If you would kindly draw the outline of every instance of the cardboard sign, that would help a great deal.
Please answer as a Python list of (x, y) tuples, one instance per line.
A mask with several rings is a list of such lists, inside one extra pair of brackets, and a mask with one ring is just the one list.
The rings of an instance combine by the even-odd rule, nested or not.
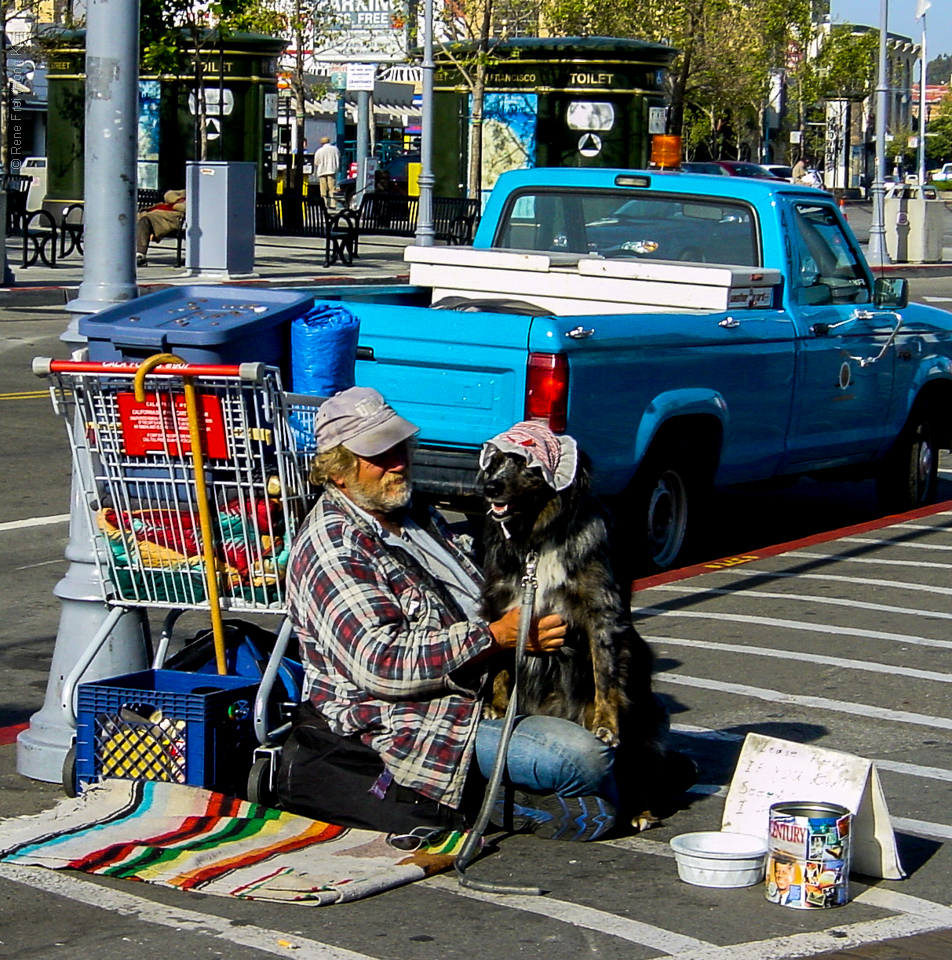
[(852, 871), (868, 876), (902, 880), (906, 875), (901, 865), (888, 810), (877, 770), (873, 761), (828, 749), (750, 733), (746, 737), (730, 786), (722, 819), (722, 830), (767, 837), (770, 805), (785, 801), (817, 801), (841, 804), (854, 814), (852, 829)]
[[(139, 403), (131, 392), (116, 395), (125, 452), (131, 456), (141, 456), (150, 452), (161, 451), (172, 457), (180, 457), (191, 452), (189, 426), (184, 395), (171, 396), (166, 394), (147, 393), (144, 402)], [(224, 459), (229, 457), (220, 398), (214, 395), (200, 394), (198, 398), (201, 416), (200, 429), (204, 450), (210, 459)]]

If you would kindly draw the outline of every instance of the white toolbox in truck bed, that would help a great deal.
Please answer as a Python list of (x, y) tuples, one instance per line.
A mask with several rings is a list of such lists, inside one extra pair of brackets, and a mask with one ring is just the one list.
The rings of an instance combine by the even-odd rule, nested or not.
[(780, 270), (738, 265), (707, 265), (673, 261), (604, 258), (574, 254), (461, 247), (424, 247), (413, 245), (405, 247), (405, 259), (410, 265), (410, 284), (433, 287), (433, 303), (447, 296), (480, 299), (517, 298), (551, 311), (552, 315), (575, 315), (701, 311), (772, 307), (775, 287), (780, 283)]

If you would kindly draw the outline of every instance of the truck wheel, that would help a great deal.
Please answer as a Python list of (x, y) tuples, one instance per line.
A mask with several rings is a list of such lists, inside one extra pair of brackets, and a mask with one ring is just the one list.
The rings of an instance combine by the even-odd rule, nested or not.
[(635, 541), (633, 546), (643, 557), (643, 567), (652, 572), (665, 570), (674, 567), (684, 551), (695, 522), (701, 484), (686, 454), (679, 445), (664, 444), (649, 451), (632, 483), (630, 506), (631, 510), (628, 528)]
[(925, 403), (917, 403), (901, 433), (887, 456), (883, 461), (876, 475), (876, 489), (878, 505), (889, 512), (902, 512), (926, 505), (934, 501), (936, 493), (939, 453), (936, 440), (936, 432), (930, 406)]

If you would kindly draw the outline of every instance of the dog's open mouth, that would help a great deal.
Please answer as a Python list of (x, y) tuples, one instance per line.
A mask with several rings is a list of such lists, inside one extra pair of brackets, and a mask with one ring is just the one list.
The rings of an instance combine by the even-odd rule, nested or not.
[(489, 501), (488, 504), (489, 508), (488, 513), (495, 521), (502, 521), (508, 519), (512, 514), (512, 506), (510, 503)]

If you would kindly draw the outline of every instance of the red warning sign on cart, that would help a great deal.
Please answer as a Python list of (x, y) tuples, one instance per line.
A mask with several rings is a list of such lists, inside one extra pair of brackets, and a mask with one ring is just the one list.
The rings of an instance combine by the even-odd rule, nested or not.
[[(150, 452), (160, 451), (176, 458), (191, 452), (189, 425), (184, 395), (171, 396), (164, 394), (147, 393), (143, 402), (137, 401), (133, 393), (117, 394), (118, 408), (125, 452), (132, 456), (145, 455)], [(197, 398), (200, 412), (199, 428), (202, 438), (202, 445), (207, 456), (213, 459), (225, 459), (228, 453), (221, 399), (215, 395), (199, 394)]]

